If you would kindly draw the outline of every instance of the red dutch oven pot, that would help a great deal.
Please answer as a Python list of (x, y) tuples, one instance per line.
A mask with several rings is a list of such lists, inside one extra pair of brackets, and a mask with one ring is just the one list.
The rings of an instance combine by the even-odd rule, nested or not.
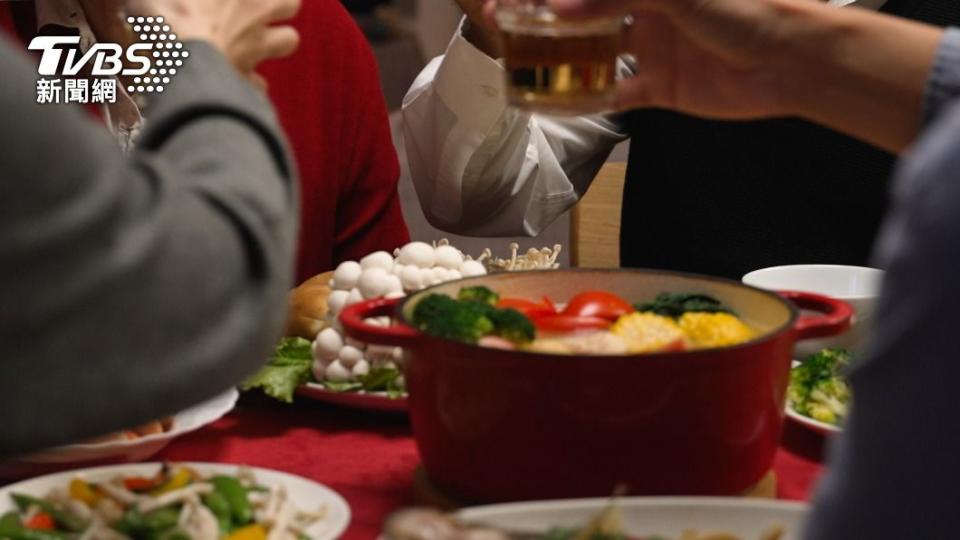
[[(753, 486), (770, 470), (780, 437), (793, 347), (796, 340), (840, 334), (849, 327), (852, 310), (846, 303), (819, 295), (797, 292), (773, 293), (728, 280), (680, 273), (639, 270), (567, 270), (543, 272), (504, 273), (444, 283), (400, 300), (375, 300), (349, 306), (340, 315), (347, 336), (366, 342), (403, 347), (412, 426), (426, 473), (435, 486), (469, 503), (608, 495), (617, 484), (626, 484), (631, 494), (733, 495)], [(461, 287), (484, 285), (506, 297), (538, 299), (546, 294), (559, 304), (585, 290), (606, 290), (631, 301), (646, 301), (663, 292), (694, 292), (712, 295), (735, 310), (760, 335), (746, 344), (708, 350), (620, 356), (566, 356), (484, 348), (426, 335), (409, 325), (414, 305), (428, 294), (441, 293), (455, 296)], [(388, 328), (364, 325), (364, 318), (393, 314), (399, 322)], [(801, 316), (796, 306), (820, 313)]]

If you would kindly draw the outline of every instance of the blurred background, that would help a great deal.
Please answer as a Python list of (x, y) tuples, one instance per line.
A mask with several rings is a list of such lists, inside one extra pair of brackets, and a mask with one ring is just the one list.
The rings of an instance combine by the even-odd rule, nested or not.
[(490, 247), (497, 255), (506, 256), (510, 242), (518, 241), (523, 250), (530, 246), (541, 247), (562, 244), (564, 251), (560, 260), (565, 267), (569, 260), (570, 216), (563, 216), (537, 238), (496, 239), (459, 237), (432, 228), (423, 215), (412, 184), (403, 146), (400, 109), (403, 97), (417, 75), (430, 59), (442, 55), (459, 24), (462, 13), (453, 0), (342, 0), (370, 41), (378, 61), (382, 85), (391, 116), (391, 124), (402, 170), (400, 192), (404, 213), (413, 239), (428, 241), (448, 237), (453, 244), (467, 253), (477, 256), (485, 247)]

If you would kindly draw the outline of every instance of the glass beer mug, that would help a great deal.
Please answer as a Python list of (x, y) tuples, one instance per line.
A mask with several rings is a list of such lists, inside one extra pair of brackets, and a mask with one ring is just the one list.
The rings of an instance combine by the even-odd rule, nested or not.
[(568, 20), (558, 18), (546, 4), (546, 0), (498, 0), (495, 17), (502, 36), (508, 100), (511, 105), (535, 112), (559, 115), (578, 115), (605, 111), (611, 109), (615, 88), (616, 62), (619, 51), (623, 18)]

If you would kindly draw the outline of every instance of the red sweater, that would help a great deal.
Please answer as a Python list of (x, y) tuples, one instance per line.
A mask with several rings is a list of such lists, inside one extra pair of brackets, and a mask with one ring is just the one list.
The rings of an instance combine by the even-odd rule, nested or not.
[[(301, 48), (291, 57), (265, 63), (260, 70), (270, 84), (269, 92), (296, 155), (301, 181), (301, 225), (297, 279), (301, 282), (314, 275), (331, 269), (344, 260), (356, 260), (373, 251), (392, 250), (409, 241), (409, 236), (401, 211), (397, 190), (399, 166), (392, 140), (375, 59), (364, 37), (338, 0), (305, 0), (300, 13), (294, 23), (301, 35)], [(0, 27), (12, 34), (14, 29), (9, 7), (0, 3)]]

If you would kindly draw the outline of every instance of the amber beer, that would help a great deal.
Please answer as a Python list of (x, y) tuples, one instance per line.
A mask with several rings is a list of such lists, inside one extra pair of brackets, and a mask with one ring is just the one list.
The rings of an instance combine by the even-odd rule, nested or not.
[(497, 10), (497, 21), (503, 36), (504, 58), (507, 75), (508, 101), (516, 107), (548, 114), (574, 115), (610, 110), (615, 85), (616, 63), (620, 43), (621, 21), (613, 19), (578, 21), (560, 21), (545, 8), (538, 8), (533, 12), (520, 13), (505, 9)]

